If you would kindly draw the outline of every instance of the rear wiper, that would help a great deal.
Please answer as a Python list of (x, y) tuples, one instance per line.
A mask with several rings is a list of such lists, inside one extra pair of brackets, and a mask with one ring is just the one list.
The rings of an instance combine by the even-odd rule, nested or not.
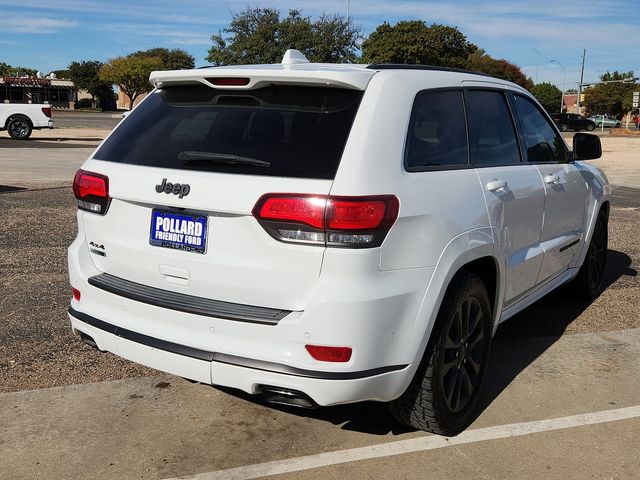
[(212, 152), (196, 151), (183, 151), (178, 154), (178, 160), (185, 164), (200, 162), (205, 162), (218, 163), (230, 165), (246, 165), (264, 167), (268, 167), (272, 164), (270, 162), (258, 159), (230, 154)]

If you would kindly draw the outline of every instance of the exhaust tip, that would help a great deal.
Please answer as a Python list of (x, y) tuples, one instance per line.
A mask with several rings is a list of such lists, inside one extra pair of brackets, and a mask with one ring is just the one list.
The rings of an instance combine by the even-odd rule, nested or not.
[(102, 352), (104, 352), (97, 345), (97, 344), (93, 338), (87, 334), (83, 332), (79, 331), (77, 331), (78, 335), (79, 335), (81, 340), (86, 344)]
[(264, 401), (271, 404), (295, 407), (297, 408), (312, 409), (318, 408), (317, 403), (304, 393), (296, 390), (273, 386), (261, 386), (261, 396)]

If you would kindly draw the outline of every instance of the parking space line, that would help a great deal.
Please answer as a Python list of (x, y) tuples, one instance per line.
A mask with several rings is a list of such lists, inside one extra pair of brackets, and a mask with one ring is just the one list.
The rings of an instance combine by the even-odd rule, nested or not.
[(629, 407), (575, 415), (545, 420), (508, 424), (465, 431), (456, 437), (426, 436), (350, 449), (292, 458), (187, 476), (176, 477), (168, 480), (242, 480), (301, 471), (345, 463), (437, 449), (457, 445), (522, 436), (538, 433), (617, 421), (640, 417), (640, 405)]

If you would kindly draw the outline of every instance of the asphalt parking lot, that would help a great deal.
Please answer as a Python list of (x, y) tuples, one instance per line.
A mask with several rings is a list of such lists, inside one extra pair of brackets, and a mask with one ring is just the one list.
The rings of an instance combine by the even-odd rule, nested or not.
[[(498, 330), (481, 414), (468, 431), (452, 440), (409, 430), (392, 423), (383, 405), (368, 403), (309, 411), (278, 410), (240, 393), (187, 382), (91, 349), (70, 334), (66, 312), (70, 293), (66, 271), (66, 247), (76, 235), (75, 210), (69, 176), (101, 139), (96, 133), (70, 134), (60, 141), (51, 136), (21, 148), (0, 140), (0, 283), (0, 478), (216, 478), (501, 478), (595, 478), (636, 479), (640, 468), (640, 292), (638, 232), (640, 228), (640, 188), (618, 185), (613, 192), (606, 290), (593, 304), (576, 303), (564, 287), (521, 313)], [(630, 153), (640, 160), (639, 141)], [(620, 178), (634, 178), (621, 170)]]

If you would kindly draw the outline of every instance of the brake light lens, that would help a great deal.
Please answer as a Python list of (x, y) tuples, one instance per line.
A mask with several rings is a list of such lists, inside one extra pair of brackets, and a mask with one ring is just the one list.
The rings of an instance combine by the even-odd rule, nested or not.
[(78, 289), (74, 288), (72, 288), (73, 298), (74, 300), (79, 302), (81, 298), (81, 293)]
[(320, 361), (331, 362), (348, 362), (352, 355), (352, 347), (337, 347), (313, 345), (305, 345), (306, 349), (313, 358)]
[(253, 211), (254, 215), (271, 236), (281, 241), (339, 247), (364, 248), (380, 246), (397, 217), (400, 205), (397, 197), (390, 195), (359, 197), (342, 197), (321, 195), (285, 194), (266, 194), (258, 201)]
[(95, 173), (82, 170), (78, 170), (75, 175), (73, 185), (74, 194), (77, 200), (78, 208), (84, 210), (104, 215), (106, 212), (110, 201), (108, 189), (108, 177)]
[(348, 200), (332, 200), (330, 203), (330, 209), (327, 216), (327, 228), (338, 230), (359, 230), (376, 228), (383, 222), (386, 209), (386, 203), (382, 200), (356, 201)]
[(46, 117), (51, 118), (52, 114), (52, 110), (51, 107), (42, 107), (41, 109), (43, 113)]
[(259, 218), (272, 220), (289, 221), (294, 221), (320, 229), (324, 228), (324, 215), (326, 203), (326, 199), (315, 197), (289, 196), (274, 196), (265, 198), (258, 214)]
[(219, 86), (245, 86), (249, 84), (250, 80), (249, 78), (241, 77), (219, 77), (215, 78), (208, 78), (205, 79), (214, 85)]

